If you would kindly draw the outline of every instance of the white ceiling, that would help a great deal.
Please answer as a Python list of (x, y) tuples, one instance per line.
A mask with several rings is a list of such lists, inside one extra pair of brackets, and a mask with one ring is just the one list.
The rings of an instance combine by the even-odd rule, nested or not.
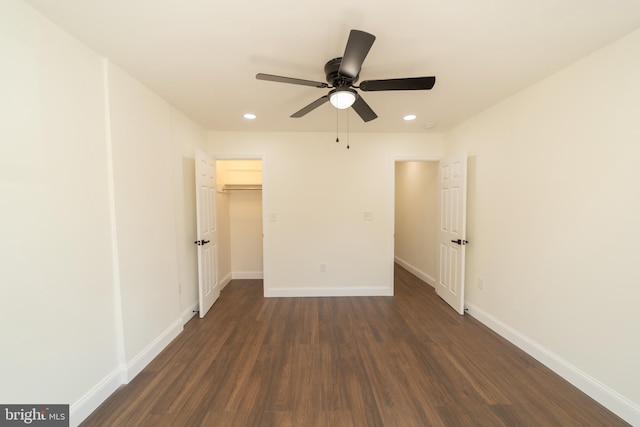
[[(302, 118), (294, 119), (288, 116), (329, 91), (324, 89), (255, 80), (255, 75), (260, 72), (324, 82), (323, 66), (328, 60), (342, 55), (351, 28), (373, 33), (377, 38), (363, 65), (359, 80), (436, 75), (437, 81), (432, 91), (361, 93), (379, 117), (366, 124), (352, 111), (348, 114), (350, 131), (379, 132), (426, 132), (425, 124), (435, 123), (434, 131), (443, 131), (640, 27), (640, 0), (424, 0), (313, 2), (298, 0), (226, 1), (192, 0), (24, 0), (100, 54), (108, 58), (209, 130), (260, 131), (336, 131), (336, 110), (328, 103)], [(259, 117), (252, 122), (241, 117), (244, 112), (253, 112)], [(404, 122), (401, 116), (411, 113), (419, 116), (414, 122)], [(347, 125), (347, 114), (340, 112), (340, 129)]]

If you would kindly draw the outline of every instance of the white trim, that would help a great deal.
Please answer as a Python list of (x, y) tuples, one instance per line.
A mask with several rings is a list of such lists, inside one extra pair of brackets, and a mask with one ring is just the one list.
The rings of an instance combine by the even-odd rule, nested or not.
[[(390, 202), (393, 207), (391, 217), (390, 219), (393, 232), (390, 251), (392, 259), (399, 264), (435, 289), (436, 280), (430, 276), (395, 256), (395, 231), (396, 195), (396, 170), (398, 162), (406, 162), (410, 161), (423, 162), (439, 162), (445, 155), (436, 156), (432, 155), (425, 156), (401, 155), (399, 156), (395, 156), (391, 159), (392, 163), (391, 174), (392, 189), (390, 197)], [(393, 262), (390, 269), (391, 275), (390, 280), (393, 296), (394, 283), (395, 282)]]
[(400, 258), (396, 256), (394, 258), (395, 262), (426, 283), (432, 287), (435, 288), (436, 279), (431, 276), (415, 267), (409, 263)]
[[(262, 197), (261, 202), (263, 235), (262, 244), (262, 251), (264, 259), (267, 260), (266, 251), (267, 239), (264, 237), (268, 235), (270, 226), (266, 216), (269, 209), (268, 198), (267, 173), (268, 163), (266, 159), (267, 157), (266, 153), (254, 154), (242, 153), (244, 154), (232, 153), (227, 153), (223, 154), (214, 154), (217, 160), (261, 160), (262, 172), (261, 176), (262, 180)], [(221, 292), (232, 279), (263, 279), (263, 286), (265, 294), (268, 285), (268, 281), (264, 280), (264, 276), (264, 272), (246, 272), (255, 274), (259, 273), (260, 277), (254, 276), (249, 277), (243, 276), (235, 276), (239, 274), (245, 274), (245, 272), (232, 272), (223, 281), (224, 284), (221, 288)], [(265, 262), (264, 270), (268, 268)], [(215, 152), (215, 149), (208, 150)]]
[(221, 279), (220, 284), (220, 290), (222, 291), (229, 283), (232, 279), (232, 273), (228, 273), (225, 277)]
[[(126, 362), (125, 335), (124, 328), (122, 306), (122, 288), (120, 278), (120, 270), (118, 244), (115, 196), (115, 184), (113, 160), (113, 143), (111, 131), (110, 99), (109, 82), (109, 63), (108, 59), (104, 58), (102, 60), (105, 125), (105, 136), (107, 167), (107, 179), (109, 198), (109, 209), (111, 240), (112, 266), (113, 275), (114, 311), (116, 338), (116, 351), (118, 363), (122, 367)], [(121, 385), (126, 381), (125, 372), (123, 369), (119, 369)]]
[(109, 397), (114, 392), (122, 385), (129, 382), (139, 373), (174, 339), (183, 331), (183, 317), (176, 321), (125, 366), (124, 364), (107, 376), (70, 407), (70, 426), (77, 426), (83, 421)]
[(325, 297), (348, 296), (393, 296), (393, 289), (388, 287), (375, 288), (365, 287), (358, 288), (274, 288), (267, 290), (265, 288), (265, 297)]
[(113, 393), (122, 385), (121, 378), (123, 378), (123, 369), (119, 368), (108, 375), (81, 398), (70, 406), (70, 426), (73, 427), (77, 426), (82, 422), (105, 401)]
[(438, 155), (418, 156), (409, 155), (407, 156), (396, 156), (392, 159), (395, 165), (396, 162), (408, 162), (412, 161), (419, 162), (439, 162), (445, 155), (436, 156)]
[(126, 366), (126, 376), (125, 383), (129, 383), (137, 375), (174, 339), (183, 331), (183, 318), (178, 319), (164, 331), (152, 342), (129, 362)]
[[(214, 154), (217, 160), (260, 160), (264, 161), (265, 154)], [(216, 151), (214, 150), (208, 150), (211, 151)]]
[(239, 271), (237, 272), (232, 272), (231, 275), (231, 279), (263, 279), (263, 272), (261, 271)]
[(198, 313), (199, 307), (199, 303), (195, 302), (184, 310), (181, 315), (183, 327), (187, 322)]
[(632, 425), (640, 425), (640, 406), (621, 395), (536, 342), (487, 313), (472, 304), (467, 304), (468, 313), (473, 317), (533, 357), (592, 398)]

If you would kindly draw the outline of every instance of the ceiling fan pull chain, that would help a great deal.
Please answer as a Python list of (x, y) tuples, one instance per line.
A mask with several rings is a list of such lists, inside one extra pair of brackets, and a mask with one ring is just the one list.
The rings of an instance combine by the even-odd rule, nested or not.
[(347, 144), (346, 148), (349, 149), (350, 149), (349, 140), (349, 111), (347, 108), (346, 112), (347, 124)]
[(336, 143), (339, 143), (339, 124), (338, 117), (339, 119), (338, 109), (336, 109)]

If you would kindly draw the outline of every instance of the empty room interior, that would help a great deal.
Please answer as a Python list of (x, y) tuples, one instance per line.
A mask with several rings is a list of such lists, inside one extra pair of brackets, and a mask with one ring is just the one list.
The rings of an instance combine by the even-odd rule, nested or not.
[[(69, 405), (69, 425), (114, 425), (109, 412), (123, 425), (474, 425), (626, 425), (640, 425), (640, 338), (638, 247), (640, 236), (640, 168), (631, 165), (640, 159), (640, 1), (546, 0), (528, 3), (499, 0), (489, 4), (403, 0), (389, 5), (361, 1), (332, 5), (293, 2), (111, 1), (3, 0), (0, 4), (0, 242), (1, 324), (0, 405)], [(562, 384), (544, 397), (542, 379)], [(500, 359), (513, 364), (503, 372), (488, 367)]]

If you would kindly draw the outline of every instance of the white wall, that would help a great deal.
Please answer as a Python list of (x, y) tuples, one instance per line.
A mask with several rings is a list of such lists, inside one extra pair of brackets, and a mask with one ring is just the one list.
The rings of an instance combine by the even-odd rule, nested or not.
[(151, 342), (169, 329), (177, 328), (176, 321), (180, 316), (180, 300), (178, 290), (178, 273), (176, 249), (174, 190), (174, 175), (175, 151), (172, 146), (171, 133), (171, 109), (168, 104), (118, 68), (110, 64), (108, 75), (113, 166), (115, 190), (115, 210), (117, 229), (117, 245), (119, 257), (119, 280), (121, 297), (125, 356), (128, 363), (140, 355)]
[(193, 243), (196, 239), (195, 220), (195, 168), (194, 151), (206, 147), (206, 131), (113, 64), (109, 64), (108, 77), (110, 116), (110, 132), (115, 193), (115, 213), (119, 267), (117, 285), (120, 291), (127, 377), (132, 378), (174, 337), (182, 330), (182, 325), (193, 316), (198, 301), (197, 274), (197, 250)]
[(0, 250), (0, 335), (3, 343), (0, 359), (0, 403), (75, 403), (97, 384), (117, 370), (118, 363), (115, 318), (105, 134), (105, 104), (102, 63), (100, 58), (21, 2), (4, 0), (0, 4)]
[(231, 262), (233, 278), (241, 278), (254, 279), (263, 277), (263, 265), (262, 194), (261, 190), (237, 190), (229, 193), (230, 240), (231, 246)]
[[(185, 241), (193, 240), (194, 192), (193, 150), (207, 147), (206, 131), (117, 68), (104, 60), (19, 1), (0, 1), (0, 188), (2, 199), (0, 230), (0, 281), (3, 293), (0, 302), (0, 333), (7, 344), (2, 349), (0, 401), (6, 403), (71, 403), (71, 425), (77, 425), (115, 389), (142, 369), (182, 328), (181, 310), (187, 313), (197, 299), (193, 249)], [(180, 296), (178, 282), (187, 290)]]
[(437, 251), (438, 191), (438, 161), (400, 161), (396, 163), (395, 174), (395, 258), (398, 263), (434, 287), (437, 279)]
[[(440, 157), (443, 150), (441, 136), (425, 134), (350, 134), (350, 150), (335, 142), (335, 134), (312, 133), (227, 133), (211, 132), (209, 136), (211, 153), (229, 157), (247, 155), (262, 157), (264, 173), (263, 192), (263, 223), (265, 238), (264, 265), (265, 294), (269, 296), (288, 295), (387, 295), (392, 293), (393, 265), (393, 205), (394, 159), (409, 156)], [(363, 219), (365, 211), (373, 213), (371, 222)], [(321, 264), (326, 264), (326, 272), (321, 272)]]
[(232, 279), (231, 254), (231, 241), (229, 197), (229, 192), (222, 191), (222, 186), (225, 180), (227, 173), (227, 161), (216, 161), (216, 185), (218, 189), (216, 200), (216, 218), (218, 233), (218, 252), (217, 268), (218, 280), (222, 289)]
[(194, 154), (196, 149), (207, 151), (207, 134), (205, 129), (172, 107), (171, 112), (171, 123), (172, 143), (177, 149), (174, 166), (175, 185), (174, 189), (177, 225), (176, 230), (179, 287), (180, 293), (180, 304), (183, 321), (188, 321), (197, 309), (198, 292), (197, 249), (193, 242), (197, 240), (196, 223), (195, 164)]
[[(640, 232), (640, 169), (637, 164), (640, 157), (640, 30), (492, 108), (456, 128), (446, 136), (446, 149), (451, 153), (467, 149), (471, 157), (469, 216), (474, 219), (468, 230), (467, 263), (467, 299), (471, 313), (531, 351), (634, 425), (640, 425), (640, 352), (638, 302), (640, 298), (640, 271), (637, 267)], [(484, 292), (476, 287), (478, 278), (484, 278)]]

